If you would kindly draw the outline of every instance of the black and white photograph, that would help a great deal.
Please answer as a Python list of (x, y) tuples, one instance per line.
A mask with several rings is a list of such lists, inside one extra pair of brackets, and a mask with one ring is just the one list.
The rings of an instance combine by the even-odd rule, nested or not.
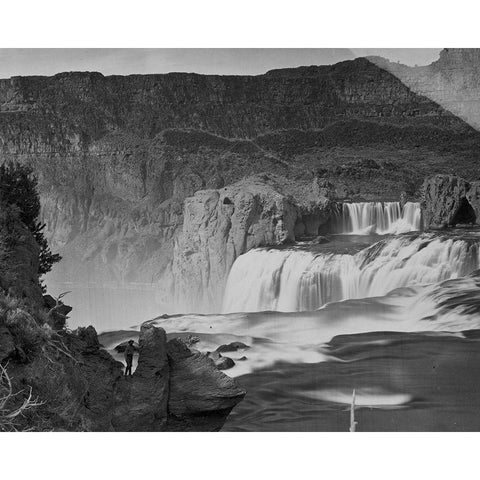
[[(57, 46), (0, 47), (0, 439), (7, 443), (20, 432), (47, 432), (46, 440), (61, 432), (126, 434), (127, 445), (138, 432), (157, 432), (148, 442), (167, 442), (175, 431), (185, 438), (194, 432), (249, 433), (276, 432), (354, 433), (377, 432), (480, 432), (480, 48), (437, 42), (436, 47), (390, 47), (378, 37), (377, 47), (367, 48), (353, 41), (350, 48), (327, 46), (258, 47), (191, 46), (69, 47), (59, 39)], [(208, 435), (206, 443), (229, 437)]]

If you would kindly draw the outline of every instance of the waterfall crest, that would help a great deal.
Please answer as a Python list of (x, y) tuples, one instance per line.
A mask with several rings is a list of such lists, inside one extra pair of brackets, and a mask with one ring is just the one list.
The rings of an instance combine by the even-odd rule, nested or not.
[(223, 313), (273, 310), (280, 311), (305, 311), (317, 309), (329, 302), (385, 295), (396, 288), (435, 283), (464, 276), (479, 268), (479, 253), (478, 242), (422, 234), (414, 237), (400, 236), (383, 240), (353, 255), (344, 254), (318, 253), (292, 249), (282, 250), (254, 249), (237, 258), (230, 272), (226, 286), (223, 305)]
[(344, 203), (336, 219), (334, 228), (336, 233), (353, 234), (362, 235), (376, 233), (381, 235), (388, 234), (396, 234), (405, 233), (411, 231), (417, 231), (421, 229), (421, 210), (419, 202), (408, 202), (402, 207), (399, 202), (361, 202), (357, 203)]

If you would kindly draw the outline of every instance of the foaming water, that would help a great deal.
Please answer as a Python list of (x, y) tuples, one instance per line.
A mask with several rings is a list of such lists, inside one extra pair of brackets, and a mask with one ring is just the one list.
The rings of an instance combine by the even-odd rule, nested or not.
[(236, 376), (271, 366), (278, 362), (297, 363), (315, 363), (325, 361), (338, 361), (324, 347), (333, 337), (379, 331), (412, 332), (450, 332), (454, 334), (467, 330), (480, 329), (480, 278), (476, 275), (450, 280), (431, 285), (397, 289), (385, 296), (349, 300), (327, 304), (321, 309), (311, 312), (257, 312), (216, 315), (180, 315), (158, 318), (150, 321), (168, 331), (214, 335), (219, 345), (233, 335), (242, 339), (250, 348), (246, 353), (247, 359), (226, 373)]
[(357, 203), (344, 203), (339, 214), (336, 219), (335, 224), (335, 229), (337, 233), (361, 235), (375, 233), (382, 235), (389, 234), (398, 234), (413, 231), (417, 231), (421, 229), (421, 211), (420, 204), (416, 202), (408, 202), (402, 207), (399, 202), (359, 202)]
[(466, 275), (479, 268), (479, 256), (478, 241), (441, 237), (434, 237), (431, 233), (413, 236), (401, 236), (385, 239), (353, 255), (343, 254), (317, 253), (293, 249), (280, 250), (270, 249), (254, 249), (239, 257), (233, 265), (226, 284), (223, 306), (223, 313), (270, 310), (281, 311), (307, 311), (319, 308), (327, 303), (350, 299), (382, 296), (395, 289), (401, 287), (429, 284)]

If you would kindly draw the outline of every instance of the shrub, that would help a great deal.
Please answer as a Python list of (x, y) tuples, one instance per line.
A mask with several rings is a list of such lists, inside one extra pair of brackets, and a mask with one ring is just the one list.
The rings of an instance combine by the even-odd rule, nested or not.
[(11, 162), (0, 165), (0, 199), (4, 205), (17, 207), (19, 212), (19, 218), (32, 234), (40, 249), (39, 255), (38, 278), (50, 271), (53, 265), (61, 260), (61, 256), (57, 254), (52, 253), (43, 232), (46, 225), (38, 221), (40, 213), (40, 201), (37, 189), (37, 181), (32, 171), (31, 167), (14, 162)]

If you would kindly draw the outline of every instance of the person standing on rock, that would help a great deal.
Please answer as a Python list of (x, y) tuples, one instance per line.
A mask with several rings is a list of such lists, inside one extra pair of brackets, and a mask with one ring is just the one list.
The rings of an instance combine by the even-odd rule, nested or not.
[(133, 340), (129, 340), (127, 345), (125, 351), (124, 355), (126, 363), (125, 376), (129, 375), (132, 376), (132, 372), (133, 356), (135, 352), (134, 342)]

